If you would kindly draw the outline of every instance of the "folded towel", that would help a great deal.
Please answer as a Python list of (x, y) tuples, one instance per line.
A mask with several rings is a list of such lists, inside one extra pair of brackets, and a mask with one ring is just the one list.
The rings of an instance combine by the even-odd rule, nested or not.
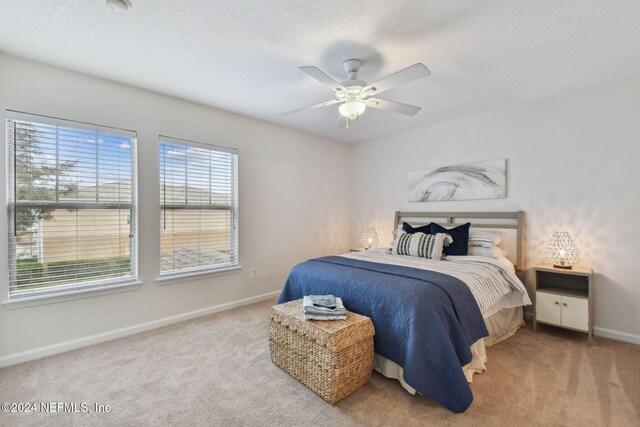
[(311, 296), (304, 296), (303, 300), (304, 320), (346, 320), (347, 316), (347, 311), (340, 297), (335, 297), (335, 308), (331, 309), (327, 307), (320, 307), (314, 306), (311, 302)]
[(343, 308), (341, 309), (337, 309), (333, 311), (329, 312), (319, 310), (315, 310), (315, 309), (310, 307), (305, 309), (304, 310), (304, 314), (314, 315), (319, 316), (326, 316), (324, 317), (331, 316), (343, 316), (347, 314), (347, 310)]
[(347, 316), (346, 315), (342, 316), (321, 316), (309, 315), (305, 314), (304, 319), (307, 320), (318, 320), (322, 321), (341, 320), (346, 320)]
[(326, 307), (320, 306), (316, 306), (312, 304), (311, 296), (304, 296), (303, 301), (303, 309), (306, 311), (321, 313), (330, 313), (334, 314), (337, 312), (343, 315), (346, 310), (342, 302), (341, 298), (335, 298), (335, 307), (333, 308)]
[(333, 309), (337, 308), (336, 297), (332, 295), (309, 295), (308, 300), (311, 305), (315, 307), (320, 307), (324, 308)]
[(337, 312), (346, 312), (346, 309), (343, 307), (337, 307), (336, 309), (332, 309), (322, 308), (311, 306), (303, 307), (305, 312), (325, 313), (330, 314), (334, 314)]

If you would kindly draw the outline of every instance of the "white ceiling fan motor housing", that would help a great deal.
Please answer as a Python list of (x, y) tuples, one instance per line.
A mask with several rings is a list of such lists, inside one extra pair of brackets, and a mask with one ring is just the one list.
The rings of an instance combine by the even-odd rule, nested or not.
[[(357, 88), (360, 90), (366, 86), (367, 86), (367, 83), (363, 81), (357, 79), (357, 74), (362, 64), (361, 60), (353, 59), (349, 59), (343, 63), (343, 67), (346, 73), (347, 73), (348, 79), (341, 83), (345, 88), (349, 89), (353, 88), (353, 89)], [(347, 91), (353, 93), (354, 91)]]

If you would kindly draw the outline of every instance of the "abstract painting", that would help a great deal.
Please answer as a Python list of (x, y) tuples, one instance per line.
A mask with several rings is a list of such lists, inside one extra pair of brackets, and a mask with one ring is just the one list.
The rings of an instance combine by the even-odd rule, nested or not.
[(412, 171), (408, 171), (408, 185), (407, 190), (409, 202), (423, 202), (506, 198), (506, 159), (498, 159), (450, 166)]

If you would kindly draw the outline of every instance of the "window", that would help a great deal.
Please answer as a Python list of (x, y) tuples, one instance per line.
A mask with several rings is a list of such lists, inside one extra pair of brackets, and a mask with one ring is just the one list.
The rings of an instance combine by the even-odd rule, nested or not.
[(238, 266), (238, 245), (237, 150), (160, 136), (160, 143), (161, 252), (161, 276), (169, 276), (219, 270)]
[(136, 134), (132, 132), (51, 118), (7, 111), (7, 196), (9, 276), (9, 299), (106, 286), (133, 281), (137, 278), (136, 253)]

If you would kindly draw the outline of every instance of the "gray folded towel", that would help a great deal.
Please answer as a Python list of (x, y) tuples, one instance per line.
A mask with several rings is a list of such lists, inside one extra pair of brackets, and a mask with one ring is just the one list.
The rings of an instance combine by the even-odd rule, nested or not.
[(347, 311), (343, 304), (341, 298), (335, 298), (335, 308), (331, 309), (326, 307), (316, 307), (311, 302), (311, 296), (305, 296), (303, 299), (304, 320), (346, 320), (347, 315)]
[(342, 315), (347, 313), (347, 309), (343, 307), (337, 307), (332, 310), (331, 310), (327, 308), (322, 308), (310, 306), (304, 308), (304, 312), (306, 313), (323, 314), (338, 314)]
[(347, 310), (343, 308), (342, 309), (338, 309), (328, 312), (329, 311), (324, 311), (316, 310), (312, 308), (306, 308), (304, 311), (305, 314), (320, 316), (327, 317), (335, 316), (337, 315), (342, 316), (347, 314)]
[(311, 305), (315, 307), (319, 307), (324, 308), (333, 309), (337, 308), (336, 297), (332, 295), (309, 295), (308, 299)]
[(312, 296), (305, 296), (303, 299), (303, 308), (305, 312), (324, 313), (329, 313), (334, 314), (337, 312), (343, 315), (346, 310), (340, 298), (333, 297), (335, 300), (335, 304), (333, 308), (322, 306), (317, 306), (312, 303)]

